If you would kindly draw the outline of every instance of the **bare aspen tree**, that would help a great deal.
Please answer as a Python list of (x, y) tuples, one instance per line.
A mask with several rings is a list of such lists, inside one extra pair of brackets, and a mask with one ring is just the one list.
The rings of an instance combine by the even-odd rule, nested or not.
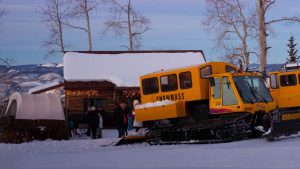
[[(68, 0), (48, 0), (45, 2), (47, 2), (45, 7), (41, 9), (41, 12), (43, 16), (43, 22), (45, 22), (48, 27), (50, 32), (50, 36), (48, 40), (44, 42), (44, 46), (48, 48), (48, 52), (49, 54), (53, 54), (57, 52), (60, 52), (62, 56), (64, 52), (67, 45), (65, 44), (64, 37), (64, 30), (66, 27), (66, 23), (68, 23), (68, 17), (70, 9), (70, 1)], [(58, 46), (59, 50), (55, 50)]]
[(255, 51), (251, 51), (248, 42), (256, 38), (256, 13), (252, 11), (246, 9), (244, 4), (239, 0), (206, 0), (207, 5), (207, 9), (205, 13), (206, 18), (202, 23), (205, 28), (209, 31), (213, 31), (216, 35), (216, 42), (215, 46), (222, 54), (225, 60), (233, 62), (234, 61), (241, 60), (246, 70), (249, 64), (249, 60), (251, 55), (257, 55)]
[(267, 64), (267, 52), (270, 47), (267, 46), (267, 42), (268, 30), (272, 24), (282, 22), (288, 22), (292, 23), (293, 22), (300, 22), (300, 17), (295, 16), (287, 17), (283, 17), (276, 19), (271, 19), (273, 20), (266, 21), (266, 15), (267, 13), (276, 2), (276, 0), (258, 0), (256, 1), (257, 7), (258, 16), (259, 24), (258, 28), (259, 33), (259, 37), (260, 57), (260, 68), (259, 66), (260, 71), (263, 71)]
[(90, 22), (90, 13), (97, 7), (99, 3), (97, 1), (87, 0), (73, 0), (74, 5), (70, 13), (70, 17), (75, 18), (75, 19), (82, 18), (85, 20), (86, 24), (86, 26), (85, 27), (72, 24), (73, 23), (66, 23), (66, 25), (72, 28), (78, 29), (82, 30), (86, 32), (88, 37), (88, 50), (91, 51), (92, 51), (92, 36)]
[[(12, 63), (12, 59), (10, 59), (6, 57), (0, 56), (0, 64), (3, 64), (8, 66)], [(0, 0), (0, 18), (2, 18), (6, 13), (7, 15), (7, 11), (5, 7), (3, 6), (1, 2), (3, 1)]]
[(124, 45), (121, 47), (126, 47), (129, 51), (137, 50), (141, 47), (141, 43), (142, 35), (147, 31), (151, 29), (150, 26), (150, 20), (146, 17), (144, 16), (140, 13), (135, 11), (132, 6), (131, 0), (126, 0), (127, 4), (122, 4), (116, 0), (106, 0), (103, 2), (109, 3), (111, 6), (110, 10), (111, 18), (104, 22), (105, 26), (105, 32), (110, 31), (111, 31), (117, 36), (122, 36), (127, 34), (129, 42), (129, 45)]
[(5, 8), (5, 6), (4, 8), (2, 4), (1, 3), (2, 1), (0, 0), (0, 14), (0, 18), (4, 16), (7, 12)]
[(0, 62), (2, 65), (11, 66), (12, 62), (13, 64), (13, 59), (12, 59), (5, 57), (1, 56), (0, 58)]

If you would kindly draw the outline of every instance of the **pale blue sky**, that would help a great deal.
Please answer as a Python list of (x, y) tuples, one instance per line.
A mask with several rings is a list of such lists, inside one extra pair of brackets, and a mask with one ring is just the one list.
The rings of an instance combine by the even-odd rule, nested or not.
[[(201, 22), (203, 19), (203, 13), (205, 9), (205, 0), (133, 0), (133, 5), (136, 10), (149, 17), (151, 21), (153, 30), (146, 33), (143, 38), (142, 49), (148, 50), (191, 49), (199, 49), (203, 50), (207, 60), (218, 60), (218, 53), (213, 48), (214, 44), (213, 42), (214, 36), (213, 32), (208, 34), (202, 27)], [(45, 58), (46, 48), (42, 48), (42, 42), (48, 38), (48, 31), (41, 21), (41, 16), (36, 10), (46, 2), (43, 0), (2, 0), (2, 4), (6, 6), (8, 13), (5, 17), (1, 19), (0, 32), (0, 55), (13, 58), (16, 64), (45, 63), (54, 62), (62, 62), (61, 56), (53, 56)], [(277, 36), (273, 38), (269, 38), (269, 46), (272, 46), (268, 59), (269, 63), (280, 63), (284, 62), (287, 55), (287, 40), (292, 33), (299, 42), (300, 41), (300, 24), (287, 25), (285, 24), (278, 24), (273, 27), (276, 32)], [(100, 9), (92, 14), (93, 50), (125, 50), (119, 46), (126, 43), (126, 39), (117, 38), (110, 35), (102, 36), (103, 22), (106, 18), (108, 13), (104, 10)], [(277, 18), (281, 16), (294, 15), (300, 15), (300, 0), (277, 0), (277, 4), (273, 8), (268, 15), (268, 18)], [(66, 40), (73, 45), (69, 50), (87, 50), (86, 35), (82, 31), (69, 30), (66, 35)], [(253, 62), (257, 61), (256, 57), (251, 59)]]

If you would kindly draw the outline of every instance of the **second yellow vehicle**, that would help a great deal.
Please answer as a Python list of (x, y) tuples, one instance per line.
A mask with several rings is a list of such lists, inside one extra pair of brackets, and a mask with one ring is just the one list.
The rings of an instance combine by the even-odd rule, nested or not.
[(272, 126), (272, 131), (269, 135), (270, 139), (278, 138), (288, 136), (293, 134), (297, 134), (300, 130), (300, 71), (300, 67), (298, 63), (289, 63), (285, 64), (284, 68), (280, 71), (272, 72), (271, 71), (269, 81), (270, 91), (272, 96), (276, 102), (278, 111), (274, 113), (273, 118), (274, 120)]
[(138, 107), (135, 112), (137, 121), (143, 121), (145, 126), (149, 130), (146, 137), (151, 144), (177, 143), (188, 142), (196, 143), (209, 142), (221, 142), (242, 139), (251, 136), (260, 135), (270, 130), (272, 118), (270, 114), (276, 111), (276, 104), (265, 85), (259, 73), (239, 72), (237, 67), (231, 64), (223, 62), (210, 62), (202, 64), (170, 70), (166, 70), (152, 73), (140, 77), (141, 95), (142, 105)]

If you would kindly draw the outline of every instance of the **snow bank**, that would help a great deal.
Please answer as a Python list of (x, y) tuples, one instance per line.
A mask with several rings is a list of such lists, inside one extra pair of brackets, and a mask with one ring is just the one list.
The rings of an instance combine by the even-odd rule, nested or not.
[(166, 100), (162, 100), (164, 101), (159, 101), (150, 103), (140, 104), (142, 105), (138, 105), (134, 108), (138, 109), (141, 109), (155, 107), (164, 106), (176, 103), (174, 101)]
[(7, 73), (18, 73), (19, 71), (14, 69), (10, 69)]
[(63, 63), (60, 63), (55, 66), (57, 67), (63, 67), (64, 66)]
[(41, 64), (41, 67), (56, 67), (56, 64), (52, 63), (48, 63), (44, 64)]
[(44, 64), (40, 64), (39, 66), (44, 67), (63, 67), (63, 63), (48, 63)]
[(163, 69), (170, 69), (192, 65), (198, 64), (205, 63), (205, 59), (202, 52), (185, 52), (169, 53), (165, 52), (149, 53), (132, 53), (110, 54), (92, 54), (84, 53), (68, 52), (63, 56), (64, 62), (64, 79), (67, 81), (102, 81), (106, 80), (114, 83), (118, 86), (139, 86), (139, 76), (156, 71)]

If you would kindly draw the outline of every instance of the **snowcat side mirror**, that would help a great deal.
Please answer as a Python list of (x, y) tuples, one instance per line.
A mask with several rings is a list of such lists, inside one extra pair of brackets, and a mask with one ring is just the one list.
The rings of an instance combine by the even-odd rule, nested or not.
[(210, 86), (215, 86), (215, 79), (212, 77), (209, 78), (210, 84)]

